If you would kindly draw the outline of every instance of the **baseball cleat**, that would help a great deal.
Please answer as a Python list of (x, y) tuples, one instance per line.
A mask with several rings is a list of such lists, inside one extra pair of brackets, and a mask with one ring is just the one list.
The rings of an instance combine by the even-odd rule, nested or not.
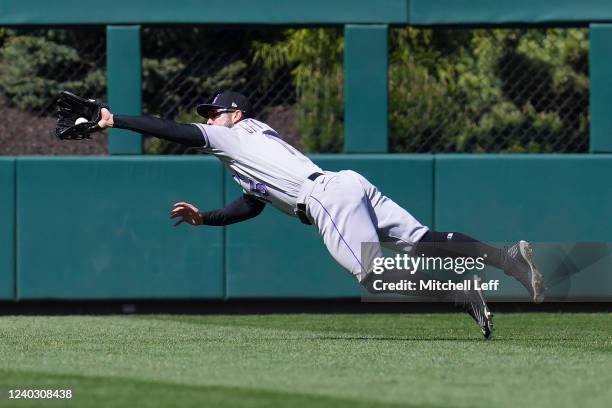
[(486, 340), (490, 340), (493, 336), (494, 327), (492, 319), (493, 315), (487, 305), (480, 289), (474, 289), (480, 286), (481, 278), (474, 274), (473, 281), (473, 289), (461, 291), (461, 297), (456, 303), (457, 306), (469, 314), (476, 322), (479, 326), (482, 333)]
[(536, 267), (533, 258), (533, 248), (529, 242), (522, 240), (508, 249), (507, 254), (511, 261), (507, 273), (515, 278), (528, 290), (533, 302), (538, 303), (543, 302), (545, 289), (543, 276)]

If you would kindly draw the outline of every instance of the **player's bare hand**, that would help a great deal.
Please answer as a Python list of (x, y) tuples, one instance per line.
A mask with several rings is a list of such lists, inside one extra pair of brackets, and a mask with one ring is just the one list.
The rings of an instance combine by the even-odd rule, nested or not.
[(183, 222), (186, 222), (192, 225), (202, 225), (202, 219), (200, 214), (198, 208), (189, 203), (183, 202), (179, 202), (174, 204), (174, 208), (170, 214), (171, 218), (176, 218), (180, 217), (181, 219), (176, 222), (174, 225), (175, 227)]
[(101, 118), (99, 122), (98, 121), (98, 126), (103, 129), (113, 127), (114, 123), (113, 119), (113, 115), (108, 109), (104, 108), (102, 108), (100, 112), (101, 114)]

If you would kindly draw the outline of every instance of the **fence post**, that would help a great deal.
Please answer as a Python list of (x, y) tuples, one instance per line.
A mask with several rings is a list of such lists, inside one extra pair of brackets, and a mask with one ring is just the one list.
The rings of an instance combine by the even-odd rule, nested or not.
[(16, 224), (17, 213), (16, 184), (16, 171), (17, 161), (14, 157), (6, 156), (0, 156), (0, 220), (2, 224), (0, 231), (0, 300), (17, 300), (17, 292), (16, 284), (17, 280), (16, 257), (16, 241), (17, 237)]
[[(107, 48), (107, 68), (108, 100), (113, 112), (118, 114), (137, 115), (142, 114), (142, 77), (141, 44), (140, 39), (141, 29), (139, 25), (115, 26), (110, 25), (106, 28)], [(143, 154), (142, 136), (126, 130), (118, 129), (109, 129), (109, 154), (113, 155), (128, 154)]]
[(388, 149), (388, 25), (359, 25), (347, 24), (344, 30), (344, 109), (344, 151), (348, 153), (386, 153)]
[(612, 116), (610, 113), (610, 102), (612, 99), (612, 24), (591, 24), (589, 35), (589, 74), (590, 80), (589, 101), (591, 114), (590, 135), (590, 149), (591, 153), (608, 153), (612, 152)]

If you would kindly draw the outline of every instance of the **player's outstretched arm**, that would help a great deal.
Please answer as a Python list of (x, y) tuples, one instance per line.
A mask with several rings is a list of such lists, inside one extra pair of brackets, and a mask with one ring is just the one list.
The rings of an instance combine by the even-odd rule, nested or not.
[(126, 129), (160, 138), (192, 147), (200, 147), (205, 144), (205, 140), (200, 130), (194, 124), (184, 124), (172, 121), (149, 116), (137, 116), (115, 115), (104, 107), (101, 111), (101, 118), (97, 125), (103, 129), (112, 127)]
[(245, 194), (224, 208), (216, 210), (204, 212), (200, 212), (198, 208), (189, 203), (183, 202), (176, 203), (170, 214), (171, 218), (182, 218), (175, 223), (175, 227), (183, 222), (196, 225), (225, 226), (253, 218), (261, 213), (265, 207), (264, 203), (249, 195)]

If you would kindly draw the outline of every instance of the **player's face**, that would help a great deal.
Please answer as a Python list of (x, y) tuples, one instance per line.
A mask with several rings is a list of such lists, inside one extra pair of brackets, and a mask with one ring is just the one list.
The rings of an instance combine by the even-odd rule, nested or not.
[(234, 125), (235, 121), (234, 119), (236, 115), (235, 116), (236, 111), (230, 110), (212, 110), (208, 112), (208, 117), (207, 124), (209, 125), (224, 126), (230, 128)]
[(226, 111), (222, 110), (211, 110), (208, 115), (207, 125), (224, 126), (230, 128), (234, 125), (233, 124), (231, 118), (231, 112)]

